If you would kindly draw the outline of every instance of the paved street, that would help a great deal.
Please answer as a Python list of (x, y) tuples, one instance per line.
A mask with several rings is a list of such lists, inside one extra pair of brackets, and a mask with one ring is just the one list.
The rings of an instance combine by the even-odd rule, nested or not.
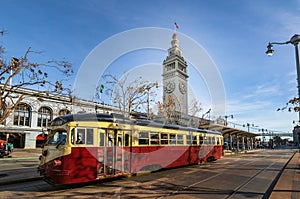
[[(293, 150), (264, 150), (251, 153), (226, 156), (217, 161), (205, 164), (167, 170), (140, 176), (104, 182), (92, 183), (83, 185), (69, 186), (52, 186), (40, 180), (31, 181), (5, 185), (4, 183), (0, 187), (0, 195), (9, 198), (30, 198), (34, 197), (51, 198), (63, 198), (67, 197), (74, 198), (190, 198), (262, 198), (268, 190), (282, 169), (293, 154)], [(24, 161), (14, 161), (0, 160), (9, 171), (12, 168), (18, 176), (24, 175), (20, 171), (25, 171), (31, 173), (33, 178), (36, 174), (33, 168), (36, 163), (34, 159)]]

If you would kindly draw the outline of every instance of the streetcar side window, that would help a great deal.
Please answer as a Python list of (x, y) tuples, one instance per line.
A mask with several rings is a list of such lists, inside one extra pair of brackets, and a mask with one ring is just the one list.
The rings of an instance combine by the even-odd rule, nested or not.
[(85, 129), (79, 128), (77, 130), (77, 135), (76, 144), (84, 144), (85, 142)]
[(191, 135), (186, 135), (186, 143), (187, 145), (191, 145)]
[(203, 136), (201, 136), (199, 137), (200, 143), (200, 145), (202, 145), (204, 141)]
[(74, 144), (75, 142), (75, 130), (73, 127), (71, 130), (71, 143)]
[(208, 140), (207, 144), (209, 145), (212, 144), (212, 140), (211, 137), (208, 137), (207, 142)]
[(167, 133), (161, 133), (161, 141), (160, 139), (161, 145), (168, 145), (169, 144), (168, 135)]
[(125, 146), (129, 146), (130, 141), (129, 140), (130, 137), (128, 133), (125, 133), (124, 147)]
[(176, 145), (176, 134), (170, 134), (170, 144), (172, 145)]
[(217, 139), (217, 145), (220, 145), (220, 138), (219, 137), (215, 138)]
[(138, 139), (139, 145), (149, 145), (149, 133), (147, 132), (139, 132), (139, 138)]
[(151, 142), (150, 140), (151, 145), (158, 145), (159, 143), (159, 134), (156, 132), (151, 132), (150, 134)]
[(122, 134), (118, 134), (117, 138), (117, 140), (118, 138), (117, 143), (120, 148), (122, 145), (122, 136), (123, 138)]
[(87, 129), (86, 138), (86, 144), (89, 145), (93, 145), (94, 143), (94, 129)]
[(100, 141), (99, 145), (101, 146), (105, 146), (105, 140), (104, 136), (105, 134), (104, 133), (100, 133)]
[(184, 143), (183, 140), (183, 135), (181, 134), (177, 134), (177, 144), (183, 144)]
[(208, 137), (205, 136), (204, 139), (204, 144), (208, 144)]
[(216, 137), (211, 137), (211, 144), (215, 145), (216, 143)]
[(108, 146), (113, 146), (113, 134), (112, 133), (108, 133)]
[(197, 145), (197, 136), (194, 135), (193, 138), (193, 142), (192, 143), (193, 145)]
[(214, 145), (215, 145), (216, 142), (215, 137), (211, 137), (211, 144)]

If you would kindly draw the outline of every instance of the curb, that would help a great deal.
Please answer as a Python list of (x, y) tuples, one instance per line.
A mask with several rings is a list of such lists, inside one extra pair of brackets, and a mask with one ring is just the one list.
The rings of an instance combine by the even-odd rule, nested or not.
[(38, 156), (30, 156), (28, 157), (9, 157), (0, 159), (0, 161), (4, 161), (15, 160), (30, 159), (35, 159), (35, 157), (38, 161)]

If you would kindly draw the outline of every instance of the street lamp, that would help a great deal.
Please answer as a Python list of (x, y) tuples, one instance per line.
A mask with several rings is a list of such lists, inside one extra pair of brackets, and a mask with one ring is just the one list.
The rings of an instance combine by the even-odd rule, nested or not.
[[(281, 45), (287, 44), (291, 44), (295, 46), (295, 50), (296, 64), (297, 74), (298, 92), (298, 96), (300, 99), (300, 71), (299, 54), (298, 45), (300, 41), (300, 35), (296, 34), (288, 41), (284, 42), (271, 42), (268, 44), (266, 53), (268, 56), (272, 56), (274, 52), (273, 47), (274, 44)], [(300, 120), (300, 110), (299, 112), (298, 123)]]
[(229, 116), (232, 120), (233, 119), (233, 115), (226, 115), (224, 116), (225, 120), (225, 126), (229, 125), (228, 124), (227, 119)]
[(154, 88), (159, 89), (159, 85), (158, 82), (154, 82), (156, 83), (149, 83), (146, 85), (142, 87), (140, 87), (140, 91), (139, 91), (140, 93), (146, 90), (147, 92), (147, 118), (150, 119), (150, 92), (151, 88), (156, 87)]

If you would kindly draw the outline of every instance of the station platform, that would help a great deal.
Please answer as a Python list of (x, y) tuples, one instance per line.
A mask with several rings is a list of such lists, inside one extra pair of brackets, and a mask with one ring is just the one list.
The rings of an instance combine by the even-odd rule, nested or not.
[(270, 196), (270, 199), (276, 199), (289, 198), (296, 199), (300, 198), (300, 153), (296, 152), (292, 158), (286, 166), (286, 167), (281, 175), (272, 192)]

